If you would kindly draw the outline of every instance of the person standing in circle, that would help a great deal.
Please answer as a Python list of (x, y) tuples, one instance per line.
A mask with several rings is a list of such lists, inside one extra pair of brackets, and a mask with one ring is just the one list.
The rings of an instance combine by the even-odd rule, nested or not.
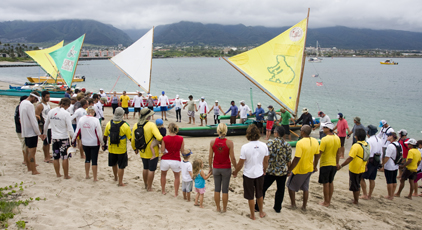
[(129, 119), (128, 113), (129, 115), (129, 108), (128, 110), (130, 98), (127, 94), (126, 96), (126, 91), (123, 91), (123, 95), (120, 96), (121, 107), (122, 107), (124, 111), (124, 115), (123, 120), (126, 116), (126, 119)]
[(220, 124), (219, 114), (220, 110), (224, 115), (224, 112), (221, 107), (218, 103), (218, 100), (215, 101), (215, 105), (213, 105), (213, 107), (209, 110), (208, 114), (212, 111), (214, 111), (214, 123), (216, 124)]
[(176, 122), (181, 122), (181, 113), (182, 105), (182, 101), (179, 97), (179, 95), (176, 95), (175, 104), (176, 118)]
[[(212, 172), (214, 179), (215, 190), (214, 191), (214, 198), (217, 209), (217, 212), (227, 212), (228, 197), (229, 185), (232, 171), (231, 164), (235, 169), (237, 165), (234, 153), (234, 146), (233, 141), (226, 139), (227, 129), (227, 125), (223, 123), (218, 125), (217, 130), (219, 137), (215, 139), (210, 142), (209, 156), (210, 172)], [(223, 208), (221, 211), (220, 202), (220, 193), (222, 191)]]
[(169, 135), (166, 135), (163, 139), (161, 147), (161, 152), (164, 154), (161, 158), (160, 168), (161, 172), (161, 180), (162, 194), (165, 195), (167, 191), (165, 191), (167, 171), (170, 169), (173, 171), (175, 180), (174, 178), (175, 197), (177, 197), (180, 184), (181, 160), (181, 152), (184, 152), (184, 142), (183, 137), (177, 135), (178, 131), (178, 127), (175, 123), (170, 123), (168, 127)]
[(165, 91), (162, 91), (162, 95), (159, 96), (158, 100), (160, 104), (160, 106), (162, 118), (163, 119), (167, 121), (166, 114), (167, 109), (169, 104), (170, 104), (168, 98), (165, 94)]

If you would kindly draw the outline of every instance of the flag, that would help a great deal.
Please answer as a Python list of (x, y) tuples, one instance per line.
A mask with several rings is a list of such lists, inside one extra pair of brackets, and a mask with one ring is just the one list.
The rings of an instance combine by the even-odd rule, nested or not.
[(323, 86), (323, 82), (316, 82), (316, 85), (319, 86)]
[(62, 77), (68, 86), (70, 87), (71, 85), (78, 61), (83, 43), (85, 35), (82, 35), (81, 37), (61, 48), (57, 50), (50, 53), (49, 54), (54, 61), (61, 77)]
[(312, 75), (312, 77), (319, 77), (319, 74), (314, 74), (316, 75)]

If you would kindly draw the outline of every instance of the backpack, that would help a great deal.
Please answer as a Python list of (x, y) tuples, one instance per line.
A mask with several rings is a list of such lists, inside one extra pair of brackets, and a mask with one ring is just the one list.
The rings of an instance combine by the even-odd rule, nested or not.
[(145, 150), (147, 146), (151, 141), (153, 138), (153, 137), (147, 142), (146, 143), (144, 132), (144, 126), (145, 126), (147, 122), (146, 122), (142, 125), (140, 125), (138, 124), (137, 128), (134, 133), (135, 142), (135, 146), (136, 150), (140, 150), (142, 153), (146, 151)]
[(393, 160), (395, 164), (396, 165), (400, 164), (402, 162), (403, 156), (402, 152), (402, 148), (400, 144), (398, 145), (397, 145), (393, 143), (390, 144), (393, 144), (396, 148), (396, 159)]
[(112, 119), (110, 122), (111, 127), (110, 128), (110, 135), (109, 133), (110, 140), (110, 144), (117, 144), (117, 146), (119, 145), (121, 137), (120, 138), (120, 134), (119, 136), (121, 126), (126, 122), (124, 121), (123, 121), (117, 124), (114, 123)]
[(360, 158), (365, 162), (368, 161), (368, 160), (370, 156), (370, 149), (369, 144), (365, 146), (363, 144), (359, 143), (358, 143), (363, 149), (363, 157), (356, 156)]

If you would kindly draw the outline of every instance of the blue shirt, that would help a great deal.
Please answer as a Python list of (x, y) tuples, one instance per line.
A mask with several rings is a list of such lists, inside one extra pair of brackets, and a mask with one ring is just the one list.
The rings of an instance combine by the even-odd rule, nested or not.
[[(255, 112), (253, 113), (252, 114), (252, 115), (256, 115), (256, 121), (260, 121), (264, 120), (264, 118), (265, 110), (262, 108), (256, 108)], [(262, 115), (259, 115), (260, 114)]]
[(68, 98), (70, 99), (72, 97), (66, 92), (65, 91), (65, 96), (63, 97)]
[(196, 176), (194, 181), (195, 183), (195, 187), (199, 189), (204, 188), (205, 186), (205, 181), (200, 174), (200, 172), (203, 170), (200, 170), (200, 171), (197, 176)]
[(231, 116), (237, 116), (238, 114), (238, 107), (235, 105), (233, 105), (233, 107), (232, 105), (226, 113), (229, 113), (227, 112), (231, 111)]

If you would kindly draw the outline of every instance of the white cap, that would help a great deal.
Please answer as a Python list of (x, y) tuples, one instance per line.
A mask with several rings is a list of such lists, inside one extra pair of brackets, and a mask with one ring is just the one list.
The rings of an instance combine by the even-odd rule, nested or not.
[(246, 103), (244, 102), (246, 101), (242, 100), (238, 103)]
[(201, 99), (205, 99), (204, 95), (203, 97), (202, 95)]
[(215, 103), (218, 103), (218, 100), (216, 100)]
[(176, 98), (179, 98), (179, 95), (176, 95)]
[(308, 109), (307, 108), (303, 108), (302, 113), (307, 113), (308, 111)]
[(417, 145), (417, 141), (415, 139), (411, 138), (409, 140), (404, 143), (406, 144), (410, 144), (416, 146)]
[(103, 88), (98, 89), (101, 91), (103, 91)]
[(324, 128), (330, 128), (328, 129), (333, 130), (335, 126), (334, 125), (333, 123), (329, 122), (325, 123), (323, 123), (320, 125)]

